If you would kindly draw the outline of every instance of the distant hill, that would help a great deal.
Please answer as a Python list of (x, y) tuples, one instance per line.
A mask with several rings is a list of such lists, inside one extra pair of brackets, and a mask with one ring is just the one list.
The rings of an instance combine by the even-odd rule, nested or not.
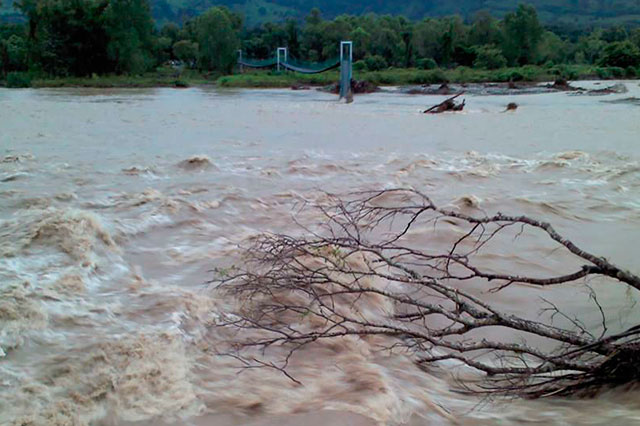
[[(470, 19), (478, 10), (487, 9), (498, 17), (516, 8), (523, 0), (333, 0), (150, 0), (154, 17), (161, 23), (169, 21), (178, 22), (198, 14), (214, 5), (224, 5), (244, 16), (246, 24), (251, 26), (270, 21), (305, 17), (313, 7), (318, 7), (326, 18), (332, 18), (341, 14), (360, 14), (372, 12), (379, 14), (401, 14), (413, 19), (420, 19), (426, 16), (438, 16), (458, 14)], [(640, 25), (640, 0), (524, 0), (537, 8), (541, 18), (548, 25), (567, 24), (579, 26), (625, 24)], [(0, 10), (0, 15), (5, 21), (18, 19), (19, 15), (11, 9), (12, 0), (0, 0), (3, 4)]]

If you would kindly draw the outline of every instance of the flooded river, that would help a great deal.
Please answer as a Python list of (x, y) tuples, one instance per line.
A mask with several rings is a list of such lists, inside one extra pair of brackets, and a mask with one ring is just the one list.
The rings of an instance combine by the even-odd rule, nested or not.
[[(111, 90), (76, 89), (0, 91), (0, 424), (45, 425), (166, 423), (212, 425), (264, 424), (333, 424), (349, 416), (329, 412), (305, 417), (303, 413), (329, 411), (367, 416), (348, 418), (356, 424), (604, 424), (640, 423), (640, 395), (629, 391), (608, 392), (594, 400), (486, 401), (457, 393), (446, 369), (422, 372), (407, 356), (378, 351), (363, 341), (350, 341), (332, 349), (311, 351), (295, 370), (302, 387), (273, 369), (241, 370), (237, 361), (216, 352), (225, 335), (213, 325), (231, 304), (205, 285), (214, 267), (231, 265), (240, 255), (239, 243), (262, 232), (299, 232), (292, 218), (296, 204), (321, 198), (323, 193), (410, 186), (429, 194), (439, 205), (471, 206), (479, 212), (525, 214), (552, 222), (556, 228), (579, 244), (638, 274), (637, 243), (640, 237), (640, 106), (606, 101), (640, 95), (639, 82), (627, 81), (628, 94), (591, 96), (564, 93), (512, 96), (467, 96), (467, 111), (453, 115), (423, 115), (419, 111), (445, 98), (386, 93), (359, 96), (352, 105), (337, 103), (335, 96), (314, 91), (185, 89)], [(637, 296), (622, 289), (602, 295), (602, 304), (620, 328), (638, 319)], [(502, 254), (505, 264), (519, 267), (518, 255), (508, 246)], [(516, 295), (507, 303), (527, 305), (534, 302)], [(502, 113), (508, 102), (521, 105), (515, 113)], [(550, 255), (538, 259), (537, 268), (554, 263)]]

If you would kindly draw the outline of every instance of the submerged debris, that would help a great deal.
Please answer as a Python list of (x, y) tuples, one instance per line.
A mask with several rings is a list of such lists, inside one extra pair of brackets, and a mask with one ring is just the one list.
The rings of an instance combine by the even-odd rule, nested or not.
[(438, 89), (437, 88), (436, 94), (445, 95), (449, 95), (453, 93), (452, 89), (449, 87), (448, 83), (442, 83)]
[(627, 104), (640, 106), (640, 98), (636, 97), (630, 97), (626, 98), (613, 100), (601, 101), (602, 102), (613, 104)]
[(553, 93), (557, 91), (548, 85), (542, 85), (530, 82), (514, 83), (497, 83), (492, 83), (447, 84), (444, 88), (443, 85), (431, 85), (427, 84), (423, 85), (403, 87), (396, 89), (399, 93), (410, 95), (453, 95), (463, 92), (479, 96), (496, 96), (537, 94), (546, 93)]
[(600, 95), (617, 94), (621, 94), (629, 92), (626, 85), (621, 83), (618, 83), (611, 86), (600, 89), (589, 90), (587, 93), (589, 95)]
[(295, 83), (291, 86), (291, 90), (297, 91), (300, 90), (310, 90), (311, 88), (310, 86), (302, 84), (303, 83)]
[[(379, 91), (379, 87), (367, 81), (351, 80), (351, 90), (353, 94), (364, 94), (373, 93)], [(340, 89), (338, 83), (334, 83), (321, 89), (321, 90), (336, 94), (338, 94)]]
[(215, 167), (209, 157), (205, 155), (195, 155), (182, 161), (177, 164), (178, 167), (188, 171), (205, 170), (210, 168)]
[(463, 110), (467, 102), (464, 100), (460, 103), (456, 103), (455, 99), (465, 93), (463, 92), (452, 97), (447, 99), (441, 103), (430, 108), (424, 111), (424, 113), (434, 114), (446, 112), (458, 112)]
[(546, 86), (547, 88), (552, 89), (559, 91), (585, 91), (585, 89), (583, 88), (571, 86), (569, 82), (565, 79), (563, 78), (559, 78), (555, 80), (553, 84), (550, 84)]
[(454, 88), (450, 87), (448, 83), (444, 83), (438, 86), (428, 85), (423, 85), (416, 87), (411, 87), (405, 91), (406, 94), (421, 95), (450, 95), (462, 92), (459, 88)]

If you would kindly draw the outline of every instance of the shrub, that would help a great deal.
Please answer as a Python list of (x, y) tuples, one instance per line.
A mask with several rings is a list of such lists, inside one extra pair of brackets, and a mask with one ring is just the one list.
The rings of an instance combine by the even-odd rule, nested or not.
[(579, 78), (579, 74), (573, 69), (565, 65), (560, 65), (551, 69), (551, 73), (557, 76), (562, 79), (567, 80), (575, 80)]
[(614, 78), (623, 78), (625, 74), (625, 70), (623, 68), (619, 67), (609, 67), (608, 69), (611, 74)]
[(598, 77), (599, 78), (603, 80), (606, 80), (611, 78), (611, 74), (608, 69), (609, 68), (603, 68), (599, 67), (595, 69), (596, 74)]
[(632, 66), (628, 66), (625, 71), (625, 76), (628, 78), (633, 78), (637, 77), (637, 69)]
[(507, 70), (504, 72), (500, 72), (497, 76), (498, 81), (510, 81), (517, 82), (525, 80), (525, 78), (523, 74), (519, 71), (515, 70)]
[(439, 66), (433, 58), (422, 58), (417, 61), (417, 68), (424, 70), (431, 70), (435, 69)]
[(353, 63), (353, 70), (356, 71), (364, 71), (368, 68), (367, 67), (366, 63), (362, 60), (358, 60)]
[(411, 84), (437, 84), (448, 83), (449, 81), (445, 73), (440, 69), (435, 69), (433, 70), (429, 70), (418, 72), (410, 78), (408, 82)]
[(379, 71), (388, 68), (388, 64), (386, 60), (382, 56), (378, 55), (374, 55), (372, 56), (367, 56), (364, 60), (366, 66), (369, 71)]
[(477, 56), (475, 60), (472, 65), (477, 68), (490, 69), (497, 69), (505, 67), (507, 64), (507, 60), (503, 55), (500, 49), (490, 46), (482, 46), (476, 49)]
[(6, 83), (7, 87), (12, 88), (24, 88), (31, 87), (31, 77), (28, 73), (24, 72), (11, 72), (7, 74)]
[(614, 42), (607, 45), (600, 61), (600, 65), (624, 68), (631, 66), (634, 67), (640, 65), (640, 49), (635, 44), (630, 41), (625, 41), (621, 42)]

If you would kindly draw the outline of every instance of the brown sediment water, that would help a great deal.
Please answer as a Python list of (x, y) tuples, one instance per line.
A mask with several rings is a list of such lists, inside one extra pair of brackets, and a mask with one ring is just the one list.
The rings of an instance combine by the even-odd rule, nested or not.
[[(381, 340), (349, 338), (308, 347), (289, 367), (300, 385), (273, 369), (241, 370), (237, 360), (220, 354), (229, 333), (214, 326), (234, 305), (206, 286), (212, 268), (232, 265), (239, 257), (243, 241), (264, 231), (302, 233), (291, 218), (301, 203), (320, 200), (329, 192), (412, 186), (430, 195), (439, 204), (478, 214), (486, 212), (521, 213), (547, 220), (575, 242), (639, 274), (636, 246), (640, 235), (640, 109), (631, 104), (600, 101), (640, 95), (638, 82), (624, 82), (630, 92), (597, 97), (550, 93), (518, 96), (518, 112), (501, 115), (510, 96), (467, 96), (468, 109), (462, 114), (424, 116), (419, 111), (445, 98), (383, 93), (361, 96), (351, 105), (337, 103), (335, 96), (314, 91), (185, 89), (111, 90), (78, 89), (0, 90), (0, 424), (176, 424), (180, 425), (295, 424), (523, 424), (630, 424), (640, 421), (640, 397), (632, 390), (610, 391), (593, 400), (487, 401), (457, 393), (450, 374), (461, 367), (445, 364), (423, 371), (405, 354), (384, 352)], [(570, 261), (541, 245), (508, 245), (485, 259), (492, 266), (551, 272)], [(621, 328), (638, 322), (637, 293), (593, 282), (613, 326)], [(529, 289), (488, 296), (499, 306), (536, 313), (536, 290)], [(599, 317), (589, 317), (583, 290), (571, 286), (556, 293), (564, 308), (587, 317), (589, 327), (598, 327)], [(444, 237), (417, 227), (410, 236), (417, 244), (438, 245)], [(318, 220), (309, 209), (296, 218), (303, 223)]]

